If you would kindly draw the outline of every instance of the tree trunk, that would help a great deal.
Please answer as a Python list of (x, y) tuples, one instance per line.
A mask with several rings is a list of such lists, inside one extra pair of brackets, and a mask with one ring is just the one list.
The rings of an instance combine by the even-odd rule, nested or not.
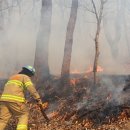
[(92, 2), (94, 10), (96, 17), (97, 23), (97, 27), (95, 37), (95, 56), (93, 69), (94, 77), (94, 86), (96, 86), (97, 82), (97, 69), (99, 57), (100, 52), (99, 51), (99, 36), (101, 28), (101, 23), (102, 19), (103, 9), (104, 2), (105, 1), (101, 0), (101, 3), (99, 13), (99, 17), (98, 14), (94, 1), (92, 0)]
[[(118, 45), (121, 38), (122, 28), (123, 23), (122, 25), (123, 18), (122, 13), (123, 15), (122, 10), (123, 12), (122, 7), (122, 5), (124, 3), (120, 3), (119, 2), (120, 1), (116, 1), (119, 3), (116, 3), (117, 4), (116, 17), (117, 18), (113, 19), (110, 17), (108, 19), (107, 15), (106, 18), (103, 19), (103, 22), (105, 33), (106, 38), (110, 46), (112, 55), (115, 60), (117, 59), (118, 53), (119, 52)], [(114, 35), (111, 31), (112, 28), (109, 26), (111, 26), (113, 25), (113, 27), (115, 31), (114, 30), (115, 34), (115, 37), (112, 36)], [(112, 24), (112, 22), (113, 22), (115, 23)], [(113, 15), (112, 13), (111, 17)], [(118, 4), (122, 4), (121, 5), (120, 5)], [(112, 20), (109, 20), (110, 19)]]
[[(126, 1), (122, 1), (125, 2), (121, 4), (122, 6), (122, 8), (123, 12), (122, 10), (123, 14), (123, 19), (124, 25), (123, 23), (124, 27), (124, 32), (127, 46), (129, 57), (130, 55), (130, 47), (129, 34), (130, 26), (128, 26), (129, 22), (127, 19), (128, 19), (127, 14), (126, 16), (127, 2)], [(125, 58), (124, 60), (126, 60)]]
[(97, 24), (98, 28), (97, 26), (97, 31), (95, 37), (95, 56), (93, 69), (94, 75), (94, 87), (97, 83), (97, 75), (96, 77), (98, 63), (99, 55), (100, 54), (99, 49), (99, 40), (100, 28), (100, 24)]
[(46, 80), (47, 80), (50, 75), (48, 61), (49, 42), (50, 35), (51, 29), (51, 25), (52, 9), (52, 0), (42, 0), (41, 17), (39, 30), (36, 43), (36, 47), (35, 58), (34, 65), (36, 69), (36, 84), (40, 85), (42, 83)]
[(73, 38), (74, 31), (77, 18), (78, 4), (78, 0), (72, 0), (72, 4), (70, 16), (69, 21), (67, 27), (66, 38), (65, 43), (64, 54), (62, 66), (61, 75), (61, 79), (63, 83), (66, 82), (68, 82), (70, 71), (71, 55), (72, 52)]

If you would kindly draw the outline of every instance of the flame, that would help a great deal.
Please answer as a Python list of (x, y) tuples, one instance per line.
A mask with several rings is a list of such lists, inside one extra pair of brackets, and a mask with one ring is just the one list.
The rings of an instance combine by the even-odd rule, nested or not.
[(71, 70), (71, 74), (79, 74), (81, 72), (77, 70), (73, 70), (72, 72)]
[(93, 123), (91, 121), (87, 119), (83, 121), (83, 123), (84, 127), (89, 129), (92, 128)]
[(100, 66), (97, 67), (97, 72), (103, 72), (105, 70)]
[(49, 104), (50, 103), (46, 102), (42, 104), (43, 109), (47, 109), (49, 105)]
[[(91, 66), (90, 65), (86, 72), (83, 73), (92, 73), (93, 71), (93, 67)], [(72, 74), (78, 74), (82, 73), (78, 70), (76, 69), (70, 72)], [(97, 66), (97, 72), (103, 72), (104, 70), (101, 66)], [(73, 82), (73, 81), (72, 80), (72, 82)]]
[(76, 79), (71, 79), (70, 82), (70, 84), (75, 86), (76, 84)]
[(119, 119), (123, 121), (124, 120), (128, 120), (128, 117), (125, 111), (124, 111), (118, 116), (118, 120)]
[(76, 85), (76, 83), (80, 80), (76, 79), (70, 79), (70, 84), (74, 86)]
[(88, 70), (87, 69), (86, 73), (90, 73), (93, 72), (93, 67), (91, 65)]
[(52, 119), (53, 118), (55, 118), (59, 116), (59, 113), (55, 111), (51, 112), (49, 115), (48, 113), (48, 117)]
[(107, 100), (109, 101), (112, 97), (112, 95), (113, 94), (109, 93), (106, 99)]
[[(87, 69), (86, 73), (92, 73), (93, 71), (93, 67), (91, 65), (88, 70)], [(97, 72), (103, 72), (103, 68), (101, 66), (97, 66)]]

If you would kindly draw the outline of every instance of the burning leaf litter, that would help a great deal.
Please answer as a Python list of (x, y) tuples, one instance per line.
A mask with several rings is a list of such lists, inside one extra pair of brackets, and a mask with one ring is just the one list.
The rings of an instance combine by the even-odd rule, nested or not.
[[(97, 88), (93, 88), (92, 85), (92, 81), (91, 79), (89, 80), (85, 78), (73, 78), (71, 79), (70, 80), (70, 86), (66, 86), (71, 90), (71, 94), (67, 96), (63, 97), (58, 96), (56, 92), (56, 94), (52, 93), (55, 92), (55, 85), (57, 85), (56, 81), (54, 80), (58, 80), (60, 79), (56, 79), (49, 82), (49, 88), (47, 83), (44, 89), (49, 89), (45, 91), (47, 92), (48, 90), (48, 95), (44, 95), (47, 96), (49, 101), (49, 108), (46, 112), (51, 121), (47, 123), (42, 115), (38, 106), (33, 103), (33, 102), (28, 104), (30, 112), (29, 123), (29, 130), (83, 130), (130, 130), (130, 111), (129, 94), (125, 93), (124, 92), (125, 97), (125, 99), (122, 93), (119, 98), (126, 101), (121, 104), (116, 100), (113, 97), (115, 93), (110, 89), (107, 88), (104, 83), (97, 86)], [(7, 125), (7, 130), (14, 130), (16, 127), (17, 119), (11, 119), (11, 120), (8, 126)], [(57, 101), (51, 101), (54, 97)], [(47, 104), (44, 105), (48, 105), (48, 102)], [(116, 84), (118, 84), (117, 81)]]

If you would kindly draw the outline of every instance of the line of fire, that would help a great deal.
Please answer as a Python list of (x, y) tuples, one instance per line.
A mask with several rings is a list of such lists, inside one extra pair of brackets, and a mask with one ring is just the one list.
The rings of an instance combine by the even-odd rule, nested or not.
[[(6, 83), (11, 75), (19, 73), (21, 68), (26, 65), (30, 65), (35, 68), (36, 72), (32, 79), (34, 85), (42, 100), (45, 110), (41, 107), (39, 107), (30, 93), (25, 92), (26, 104), (29, 110), (28, 129), (29, 130), (130, 130), (130, 36), (130, 0), (0, 0), (0, 79), (0, 96), (1, 98)], [(7, 122), (6, 130), (14, 130), (18, 129), (18, 120), (17, 117), (13, 117)], [(12, 91), (13, 87), (9, 89)]]

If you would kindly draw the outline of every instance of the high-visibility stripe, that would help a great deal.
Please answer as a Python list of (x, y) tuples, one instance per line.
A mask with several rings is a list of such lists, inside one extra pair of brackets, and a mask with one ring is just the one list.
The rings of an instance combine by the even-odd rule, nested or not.
[(17, 125), (17, 129), (15, 130), (27, 130), (27, 125)]
[(25, 98), (17, 96), (5, 94), (2, 94), (1, 99), (12, 100), (14, 100), (20, 102), (25, 102)]
[(27, 87), (31, 85), (32, 86), (33, 85), (31, 81), (29, 81), (25, 83), (26, 88)]
[(21, 81), (15, 80), (10, 80), (5, 84), (7, 85), (14, 84), (18, 86), (22, 87), (22, 89), (24, 89), (24, 85)]

